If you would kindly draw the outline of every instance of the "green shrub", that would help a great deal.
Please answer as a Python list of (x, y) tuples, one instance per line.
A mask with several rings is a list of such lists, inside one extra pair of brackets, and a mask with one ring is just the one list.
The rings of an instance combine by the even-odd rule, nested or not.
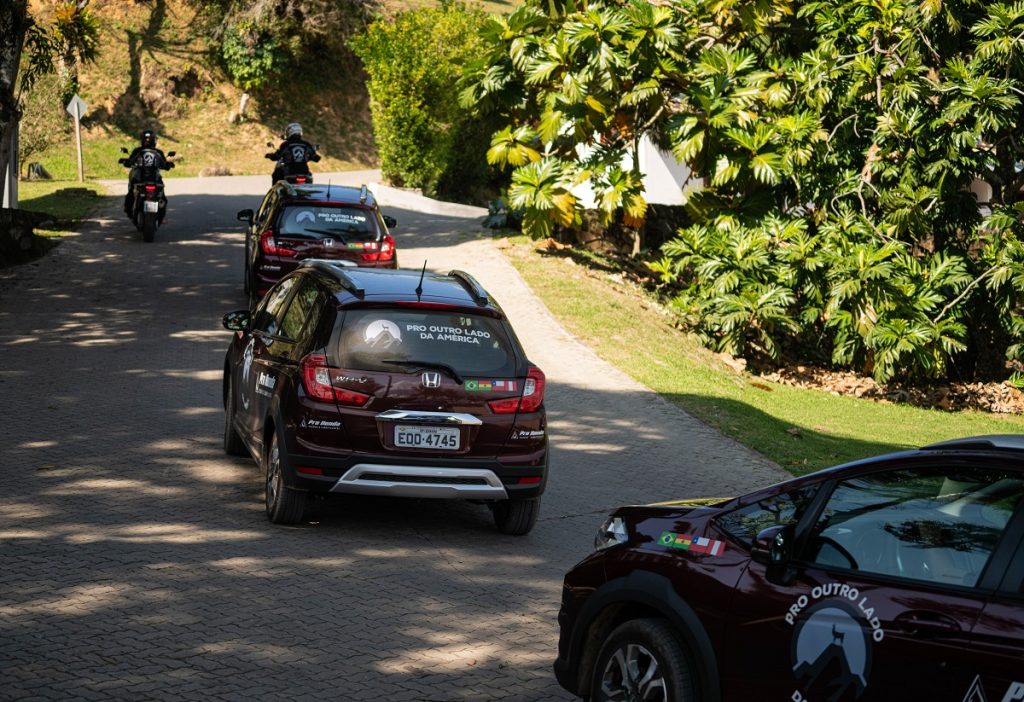
[(383, 176), (395, 185), (421, 188), (426, 194), (462, 198), (482, 195), (481, 190), (492, 178), (484, 156), (491, 129), (484, 121), (471, 117), (459, 107), (456, 87), (464, 64), (480, 50), (479, 30), (486, 17), (482, 12), (454, 3), (445, 3), (438, 7), (403, 12), (392, 18), (375, 21), (365, 33), (353, 40), (352, 46), (366, 67), (375, 135)]
[(221, 55), (227, 71), (236, 85), (243, 90), (248, 91), (258, 89), (267, 83), (270, 78), (282, 70), (285, 64), (285, 54), (280, 48), (277, 40), (266, 30), (249, 21), (244, 21), (227, 27), (222, 38)]

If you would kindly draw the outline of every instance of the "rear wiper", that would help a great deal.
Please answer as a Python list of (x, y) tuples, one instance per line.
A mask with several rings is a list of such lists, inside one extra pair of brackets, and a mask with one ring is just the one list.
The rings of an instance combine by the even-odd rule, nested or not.
[(431, 368), (445, 371), (447, 373), (460, 384), (464, 382), (455, 369), (449, 365), (436, 362), (428, 362), (411, 360), (389, 359), (380, 362), (391, 365), (398, 365), (413, 366), (425, 368)]

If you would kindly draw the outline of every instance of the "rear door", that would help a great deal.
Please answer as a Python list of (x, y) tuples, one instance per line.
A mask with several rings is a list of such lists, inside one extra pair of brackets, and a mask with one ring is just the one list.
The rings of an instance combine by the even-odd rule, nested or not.
[(281, 323), (286, 304), (298, 278), (286, 278), (272, 288), (257, 306), (253, 316), (249, 338), (243, 352), (239, 383), (239, 405), (236, 409), (247, 434), (259, 445), (261, 438), (261, 430), (276, 383), (277, 372), (274, 367), (275, 356), (279, 355), (278, 348), (283, 344)]
[(374, 212), (368, 208), (352, 205), (313, 203), (293, 203), (282, 207), (277, 223), (277, 244), (295, 252), (294, 259), (319, 258), (350, 260), (358, 264), (375, 260), (380, 248), (381, 233)]
[(342, 317), (340, 330), (333, 342), (332, 363), (339, 369), (335, 376), (345, 388), (371, 395), (370, 401), (359, 409), (346, 409), (346, 427), (356, 450), (374, 453), (385, 452), (400, 456), (425, 456), (492, 457), (504, 451), (516, 422), (516, 411), (499, 411), (502, 400), (515, 402), (523, 394), (526, 368), (522, 352), (507, 330), (506, 322), (470, 311), (402, 308), (348, 309)]

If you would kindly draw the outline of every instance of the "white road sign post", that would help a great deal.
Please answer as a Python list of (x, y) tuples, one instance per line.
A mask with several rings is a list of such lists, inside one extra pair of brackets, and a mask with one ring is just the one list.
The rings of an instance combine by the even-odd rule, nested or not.
[(76, 145), (77, 151), (78, 178), (79, 182), (84, 182), (83, 158), (82, 151), (80, 122), (82, 117), (89, 107), (76, 93), (71, 99), (66, 107), (67, 111), (74, 118), (75, 122)]

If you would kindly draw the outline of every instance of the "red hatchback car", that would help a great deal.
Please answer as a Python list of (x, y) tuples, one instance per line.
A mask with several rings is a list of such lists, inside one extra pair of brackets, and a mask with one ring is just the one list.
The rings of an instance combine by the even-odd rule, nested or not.
[(250, 296), (250, 309), (279, 280), (296, 268), (303, 259), (313, 258), (348, 261), (356, 266), (375, 268), (398, 268), (398, 261), (394, 238), (389, 233), (389, 227), (397, 226), (394, 219), (381, 213), (374, 197), (364, 184), (361, 188), (332, 185), (294, 184), (282, 180), (272, 187), (255, 213), (249, 209), (239, 211), (236, 218), (248, 224), (245, 246), (244, 289)]
[(561, 635), (555, 673), (564, 688), (594, 701), (661, 702), (779, 700), (806, 702), (945, 700), (952, 702), (1019, 702), (1024, 699), (1024, 435), (969, 437), (816, 472), (736, 499), (686, 501), (620, 509), (599, 529), (595, 552), (566, 574), (559, 620)]

